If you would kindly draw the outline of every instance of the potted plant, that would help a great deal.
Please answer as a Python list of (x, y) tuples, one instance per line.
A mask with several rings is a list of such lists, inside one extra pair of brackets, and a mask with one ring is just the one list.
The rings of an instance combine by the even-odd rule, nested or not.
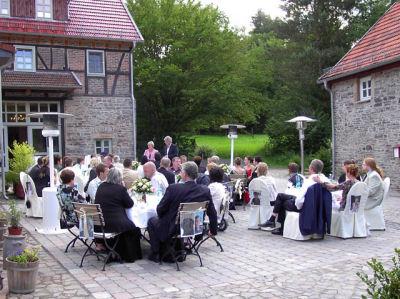
[(22, 233), (22, 228), (20, 225), (20, 221), (22, 213), (21, 212), (18, 208), (16, 204), (15, 200), (10, 200), (9, 207), (9, 211), (10, 225), (8, 228), (9, 235), (21, 235)]
[(3, 211), (0, 211), (0, 227), (3, 227), (7, 225), (8, 224), (8, 220), (9, 216), (7, 212)]
[(31, 293), (35, 291), (37, 276), (39, 265), (39, 255), (38, 257), (39, 247), (33, 247), (31, 248), (27, 248), (16, 255), (12, 256), (6, 258), (7, 262), (7, 272), (8, 286), (10, 293), (25, 294)]
[(18, 198), (23, 199), (24, 197), (24, 193), (23, 189), (19, 176), (20, 172), (26, 172), (30, 166), (34, 165), (34, 155), (35, 151), (33, 147), (26, 142), (19, 143), (14, 140), (12, 148), (8, 149), (10, 154), (9, 165), (10, 170), (6, 175), (6, 181), (13, 184), (15, 194)]

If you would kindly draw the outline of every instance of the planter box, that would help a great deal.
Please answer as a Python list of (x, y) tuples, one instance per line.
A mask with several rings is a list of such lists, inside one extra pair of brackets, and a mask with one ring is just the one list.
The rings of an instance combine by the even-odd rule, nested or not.
[(39, 265), (39, 261), (31, 263), (23, 264), (16, 263), (11, 261), (7, 257), (7, 270), (8, 288), (11, 293), (22, 294), (26, 294), (31, 293), (35, 291), (37, 276)]

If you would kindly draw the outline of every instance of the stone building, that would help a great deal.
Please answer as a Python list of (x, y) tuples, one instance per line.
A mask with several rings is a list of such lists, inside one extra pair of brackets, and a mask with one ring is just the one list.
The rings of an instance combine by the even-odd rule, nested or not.
[(124, 156), (134, 156), (136, 144), (136, 106), (133, 94), (132, 53), (136, 43), (144, 41), (139, 31), (122, 0), (0, 0), (0, 42), (14, 46), (16, 50), (14, 64), (2, 72), (3, 113), (5, 145), (11, 145), (14, 140), (25, 141), (33, 145), (39, 154), (46, 154), (46, 140), (41, 136), (42, 120), (26, 116), (34, 112), (63, 112), (73, 114), (74, 117), (60, 122), (61, 136), (55, 140), (55, 152), (63, 155), (80, 156), (97, 152), (111, 152)]
[(333, 158), (336, 171), (338, 171), (343, 161), (350, 158), (360, 161), (365, 157), (374, 157), (385, 172), (391, 179), (393, 188), (400, 189), (400, 159), (395, 152), (400, 146), (400, 3), (396, 2), (336, 65), (319, 78), (319, 82), (324, 84), (325, 88), (330, 92), (331, 98), (333, 130)]

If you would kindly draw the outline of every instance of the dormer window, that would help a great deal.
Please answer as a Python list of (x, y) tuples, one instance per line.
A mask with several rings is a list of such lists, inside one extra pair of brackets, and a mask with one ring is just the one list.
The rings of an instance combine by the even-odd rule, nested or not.
[(0, 0), (0, 16), (9, 16), (10, 14), (10, 0)]
[(53, 18), (52, 13), (52, 0), (36, 0), (36, 17), (39, 19), (51, 19)]
[(33, 72), (36, 70), (35, 61), (35, 47), (31, 46), (15, 46), (16, 50), (15, 57), (14, 70), (19, 71)]

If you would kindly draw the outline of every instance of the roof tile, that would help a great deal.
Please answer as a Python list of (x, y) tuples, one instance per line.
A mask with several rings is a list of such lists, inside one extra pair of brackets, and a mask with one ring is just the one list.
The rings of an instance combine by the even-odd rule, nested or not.
[(371, 28), (358, 42), (336, 65), (318, 79), (321, 81), (326, 80), (328, 81), (342, 77), (362, 71), (366, 69), (373, 68), (391, 62), (396, 59), (400, 59), (400, 2), (396, 2)]

